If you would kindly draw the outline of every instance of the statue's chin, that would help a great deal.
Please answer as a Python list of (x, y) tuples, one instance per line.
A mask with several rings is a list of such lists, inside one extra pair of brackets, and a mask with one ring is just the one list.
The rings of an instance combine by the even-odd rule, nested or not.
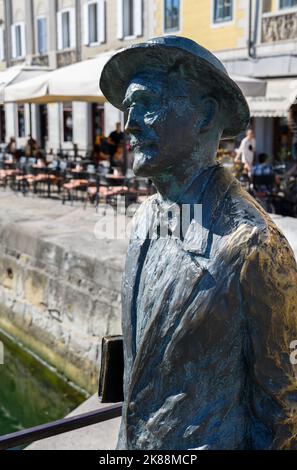
[(149, 153), (149, 152), (146, 153), (138, 152), (135, 154), (135, 158), (133, 166), (133, 170), (136, 176), (143, 177), (150, 177), (154, 175), (156, 173), (158, 173), (158, 168), (159, 168), (157, 155), (153, 152)]

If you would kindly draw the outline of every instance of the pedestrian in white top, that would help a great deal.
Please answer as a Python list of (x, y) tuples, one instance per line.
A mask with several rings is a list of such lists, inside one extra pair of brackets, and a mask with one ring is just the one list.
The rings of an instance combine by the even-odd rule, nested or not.
[(250, 176), (251, 174), (254, 160), (256, 148), (256, 141), (254, 137), (254, 134), (252, 129), (248, 129), (250, 130), (247, 130), (246, 136), (242, 141), (238, 150), (236, 161), (241, 160), (244, 165), (244, 168), (248, 173)]

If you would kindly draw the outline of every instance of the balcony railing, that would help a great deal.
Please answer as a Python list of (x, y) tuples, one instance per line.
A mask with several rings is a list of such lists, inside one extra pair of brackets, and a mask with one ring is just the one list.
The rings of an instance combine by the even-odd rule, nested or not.
[(73, 64), (74, 63), (76, 62), (76, 51), (74, 50), (69, 50), (65, 51), (59, 52), (57, 54), (57, 66), (58, 68)]
[(297, 39), (297, 12), (295, 12), (284, 14), (264, 16), (262, 19), (262, 43), (266, 43), (284, 40)]
[(44, 54), (42, 55), (39, 54), (32, 57), (31, 64), (35, 66), (44, 66), (48, 67), (49, 65), (49, 58), (47, 54)]

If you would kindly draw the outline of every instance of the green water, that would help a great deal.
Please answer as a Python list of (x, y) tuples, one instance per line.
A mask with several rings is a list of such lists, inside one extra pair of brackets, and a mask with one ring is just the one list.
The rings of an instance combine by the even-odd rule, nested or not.
[(5, 337), (0, 332), (0, 340), (4, 345), (4, 365), (0, 365), (0, 435), (9, 433), (55, 420), (63, 417), (79, 405), (86, 398), (82, 394), (72, 387), (61, 378), (40, 362), (13, 342)]

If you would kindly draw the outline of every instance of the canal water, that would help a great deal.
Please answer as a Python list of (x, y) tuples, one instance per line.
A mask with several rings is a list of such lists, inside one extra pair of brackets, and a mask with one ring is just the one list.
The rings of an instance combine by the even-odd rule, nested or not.
[(4, 345), (4, 365), (0, 365), (0, 435), (2, 435), (52, 421), (63, 417), (75, 408), (87, 398), (81, 393), (71, 386), (59, 376), (14, 342), (4, 336), (0, 333), (0, 340)]

